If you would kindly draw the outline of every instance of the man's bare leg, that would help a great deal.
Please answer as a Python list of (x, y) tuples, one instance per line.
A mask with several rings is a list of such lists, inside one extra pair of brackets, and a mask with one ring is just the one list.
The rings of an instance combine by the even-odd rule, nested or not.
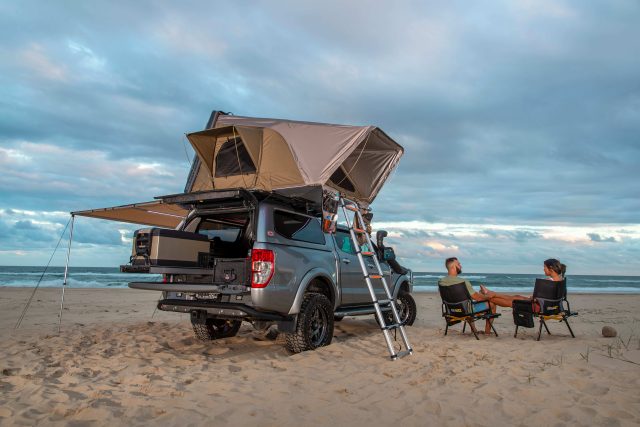
[(526, 300), (531, 299), (525, 296), (517, 295), (512, 295), (497, 293), (488, 289), (483, 285), (480, 285), (481, 293), (489, 298), (490, 302), (498, 306), (505, 307), (512, 307), (513, 301), (516, 300)]
[[(493, 320), (494, 319), (487, 319), (485, 325), (485, 335), (490, 335), (491, 333), (491, 324)], [(492, 314), (496, 314), (496, 306), (493, 302), (489, 301), (489, 306)]]

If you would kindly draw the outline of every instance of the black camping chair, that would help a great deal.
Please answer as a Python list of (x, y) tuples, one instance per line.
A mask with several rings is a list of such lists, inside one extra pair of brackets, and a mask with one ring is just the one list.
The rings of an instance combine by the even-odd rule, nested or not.
[[(498, 317), (501, 315), (496, 313), (491, 313), (490, 308), (473, 313), (473, 301), (464, 282), (453, 285), (447, 286), (439, 286), (439, 292), (442, 299), (442, 315), (446, 320), (445, 336), (448, 334), (448, 327), (464, 321), (463, 330), (463, 334), (468, 323), (476, 339), (479, 339), (474, 323), (476, 320), (490, 320)], [(496, 336), (498, 335), (491, 321), (491, 327)]]
[(558, 281), (554, 281), (543, 279), (536, 279), (532, 300), (517, 300), (513, 302), (513, 310), (514, 322), (516, 326), (514, 337), (516, 338), (519, 326), (534, 328), (534, 323), (533, 318), (538, 316), (540, 323), (537, 339), (540, 342), (543, 325), (549, 335), (550, 333), (547, 323), (548, 320), (557, 320), (565, 323), (572, 337), (576, 338), (568, 322), (568, 318), (579, 313), (570, 311), (570, 305), (567, 299), (566, 280)]

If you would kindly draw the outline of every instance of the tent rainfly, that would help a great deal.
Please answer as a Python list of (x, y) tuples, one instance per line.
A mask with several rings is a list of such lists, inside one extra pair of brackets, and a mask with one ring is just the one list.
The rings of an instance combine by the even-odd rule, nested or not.
[(196, 191), (241, 188), (271, 191), (304, 186), (328, 186), (365, 205), (372, 203), (385, 181), (398, 163), (404, 149), (376, 126), (349, 126), (225, 115), (218, 118), (215, 128), (186, 134), (199, 158), (199, 169), (187, 191)]

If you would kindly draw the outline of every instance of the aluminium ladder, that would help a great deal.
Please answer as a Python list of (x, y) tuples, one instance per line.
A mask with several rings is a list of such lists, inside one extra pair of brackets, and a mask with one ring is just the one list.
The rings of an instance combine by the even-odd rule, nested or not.
[[(355, 227), (355, 223), (350, 222), (347, 211), (354, 211), (360, 225), (365, 227), (365, 223), (361, 214), (357, 203), (345, 198), (340, 195), (339, 199), (339, 203), (346, 221), (350, 234), (362, 272), (375, 308), (375, 313), (387, 344), (391, 360), (396, 360), (399, 358), (412, 354), (413, 351), (410, 345), (403, 325), (396, 307), (395, 300), (390, 291), (376, 255), (373, 249), (373, 245), (369, 236), (365, 229), (360, 229)], [(381, 280), (387, 299), (383, 300), (378, 300), (373, 286), (372, 279), (377, 279)], [(390, 330), (399, 330), (404, 348), (402, 351), (397, 351), (394, 346), (391, 337)], [(387, 325), (385, 321), (381, 307), (389, 305), (393, 314), (393, 323)], [(364, 256), (373, 258), (375, 266), (377, 270), (377, 274), (370, 274), (365, 264)], [(368, 251), (363, 251), (357, 238), (356, 233), (364, 235), (369, 249)]]

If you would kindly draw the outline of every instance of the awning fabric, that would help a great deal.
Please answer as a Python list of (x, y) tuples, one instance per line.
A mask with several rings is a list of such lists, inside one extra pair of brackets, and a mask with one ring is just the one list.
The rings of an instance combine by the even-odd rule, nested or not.
[(97, 218), (137, 224), (169, 228), (176, 228), (179, 224), (188, 214), (188, 210), (184, 209), (178, 205), (172, 204), (166, 204), (161, 201), (152, 201), (106, 208), (71, 212), (72, 215)]
[[(287, 188), (314, 185), (329, 186), (358, 201), (367, 204), (371, 203), (390, 174), (397, 165), (404, 149), (376, 126), (350, 126), (223, 115), (218, 118), (215, 128), (186, 134), (199, 158), (199, 169), (189, 191), (201, 191), (215, 189), (243, 188), (270, 191)], [(218, 176), (216, 161), (240, 161), (240, 153), (247, 152), (257, 170), (228, 176)], [(238, 158), (218, 156), (221, 147), (230, 141), (245, 146), (237, 150)]]

